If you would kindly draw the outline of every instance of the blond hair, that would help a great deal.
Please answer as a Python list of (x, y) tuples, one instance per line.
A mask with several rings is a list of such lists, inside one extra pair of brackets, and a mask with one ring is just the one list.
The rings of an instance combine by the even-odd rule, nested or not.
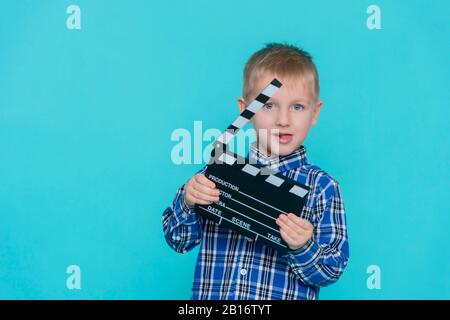
[(247, 62), (244, 69), (243, 95), (246, 100), (250, 101), (251, 96), (258, 94), (254, 90), (253, 85), (264, 73), (269, 72), (284, 78), (301, 78), (311, 83), (312, 95), (316, 101), (319, 97), (320, 89), (318, 72), (310, 54), (295, 46), (287, 44), (275, 43), (269, 43), (262, 49), (254, 53)]

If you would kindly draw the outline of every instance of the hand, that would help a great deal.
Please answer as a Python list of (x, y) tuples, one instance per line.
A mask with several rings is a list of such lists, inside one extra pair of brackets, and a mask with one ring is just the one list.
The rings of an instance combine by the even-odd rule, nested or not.
[(311, 223), (307, 220), (303, 219), (292, 213), (286, 214), (281, 214), (276, 221), (277, 225), (280, 227), (280, 233), (282, 238), (288, 245), (291, 250), (295, 250), (300, 248), (304, 246), (308, 240), (312, 238), (313, 231), (313, 227)]
[(219, 190), (216, 188), (214, 183), (203, 175), (204, 174), (199, 173), (194, 176), (187, 182), (185, 192), (185, 202), (189, 207), (193, 207), (196, 204), (200, 204), (204, 205), (219, 201)]

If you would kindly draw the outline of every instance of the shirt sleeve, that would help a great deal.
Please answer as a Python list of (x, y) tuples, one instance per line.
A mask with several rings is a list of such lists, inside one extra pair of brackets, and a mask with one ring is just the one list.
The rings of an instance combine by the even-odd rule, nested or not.
[(336, 181), (330, 181), (326, 187), (321, 191), (316, 200), (315, 205), (315, 210), (318, 218), (315, 223), (313, 236), (303, 247), (296, 250), (288, 252), (286, 256), (291, 267), (295, 274), (306, 284), (317, 287), (324, 287), (338, 280), (347, 265), (349, 257), (349, 250), (346, 223), (345, 212), (339, 185)]
[[(165, 209), (162, 216), (163, 228), (165, 239), (171, 248), (180, 253), (185, 253), (189, 251), (201, 242), (202, 226), (202, 218), (195, 213), (193, 206), (192, 208), (187, 205), (184, 198), (185, 192), (185, 183), (177, 191), (174, 199), (171, 205)], [(198, 173), (205, 173), (207, 166), (204, 166)]]

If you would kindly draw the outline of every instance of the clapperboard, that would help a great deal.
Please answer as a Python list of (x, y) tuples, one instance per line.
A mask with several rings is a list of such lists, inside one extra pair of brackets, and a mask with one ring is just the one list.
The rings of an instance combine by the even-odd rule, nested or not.
[(287, 245), (281, 237), (278, 226), (275, 221), (281, 213), (287, 213), (291, 212), (300, 215), (309, 191), (308, 187), (260, 165), (250, 163), (248, 159), (240, 156), (228, 150), (228, 144), (238, 131), (244, 127), (251, 119), (275, 93), (283, 85), (275, 78), (247, 107), (239, 116), (214, 143), (210, 161), (204, 174), (209, 179), (214, 182), (220, 192), (219, 201), (208, 205), (195, 205), (195, 212), (204, 217), (256, 241), (273, 247), (284, 252), (288, 249)]

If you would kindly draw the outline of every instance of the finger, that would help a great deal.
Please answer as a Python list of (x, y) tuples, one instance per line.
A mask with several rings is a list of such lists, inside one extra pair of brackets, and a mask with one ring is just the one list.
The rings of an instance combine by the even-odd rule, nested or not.
[(277, 224), (280, 228), (280, 230), (283, 229), (287, 232), (291, 233), (292, 232), (294, 231), (287, 223), (286, 219), (280, 216), (276, 221)]
[(196, 200), (196, 202), (200, 201), (204, 201), (208, 202), (208, 204), (215, 202), (219, 200), (219, 197), (217, 196), (212, 196), (208, 194), (205, 194), (197, 190), (193, 189), (191, 192), (191, 194)]
[(211, 188), (215, 188), (216, 186), (212, 181), (207, 178), (202, 174), (199, 174), (195, 176), (197, 177), (196, 181), (201, 184), (208, 186)]
[(209, 187), (201, 184), (194, 184), (192, 188), (202, 194), (207, 195), (214, 197), (218, 197), (220, 194), (219, 190), (214, 188)]
[[(211, 201), (196, 197), (197, 196), (192, 195), (192, 191), (190, 195), (186, 194), (186, 199), (188, 199), (188, 201), (194, 204), (207, 205), (212, 203), (216, 201)], [(197, 191), (194, 191), (194, 195), (196, 192)]]
[(296, 232), (300, 231), (304, 230), (298, 226), (297, 225), (293, 220), (292, 222), (292, 218), (286, 215), (283, 215), (283, 214), (279, 216), (279, 219), (286, 225), (291, 229), (296, 231)]
[(285, 231), (282, 229), (280, 229), (280, 234), (283, 239), (286, 243), (291, 244), (295, 243), (294, 239)]
[(279, 220), (279, 224), (277, 223), (280, 227), (280, 232), (282, 231), (281, 230), (288, 235), (293, 242), (292, 243), (292, 244), (296, 244), (300, 241), (306, 236), (307, 236), (308, 232), (301, 228), (296, 225), (294, 225), (294, 227), (289, 226), (286, 222), (283, 222), (280, 218)]
[(195, 200), (196, 204), (201, 205), (209, 205), (213, 203), (215, 201), (209, 201), (198, 199)]
[(290, 226), (284, 225), (282, 226), (280, 226), (280, 233), (281, 231), (281, 230), (287, 234), (292, 240), (296, 241), (300, 238), (305, 234), (301, 229), (296, 229), (298, 230), (288, 227)]
[(299, 227), (306, 231), (310, 230), (312, 225), (307, 220), (303, 219), (292, 213), (289, 213), (288, 216), (289, 219)]

